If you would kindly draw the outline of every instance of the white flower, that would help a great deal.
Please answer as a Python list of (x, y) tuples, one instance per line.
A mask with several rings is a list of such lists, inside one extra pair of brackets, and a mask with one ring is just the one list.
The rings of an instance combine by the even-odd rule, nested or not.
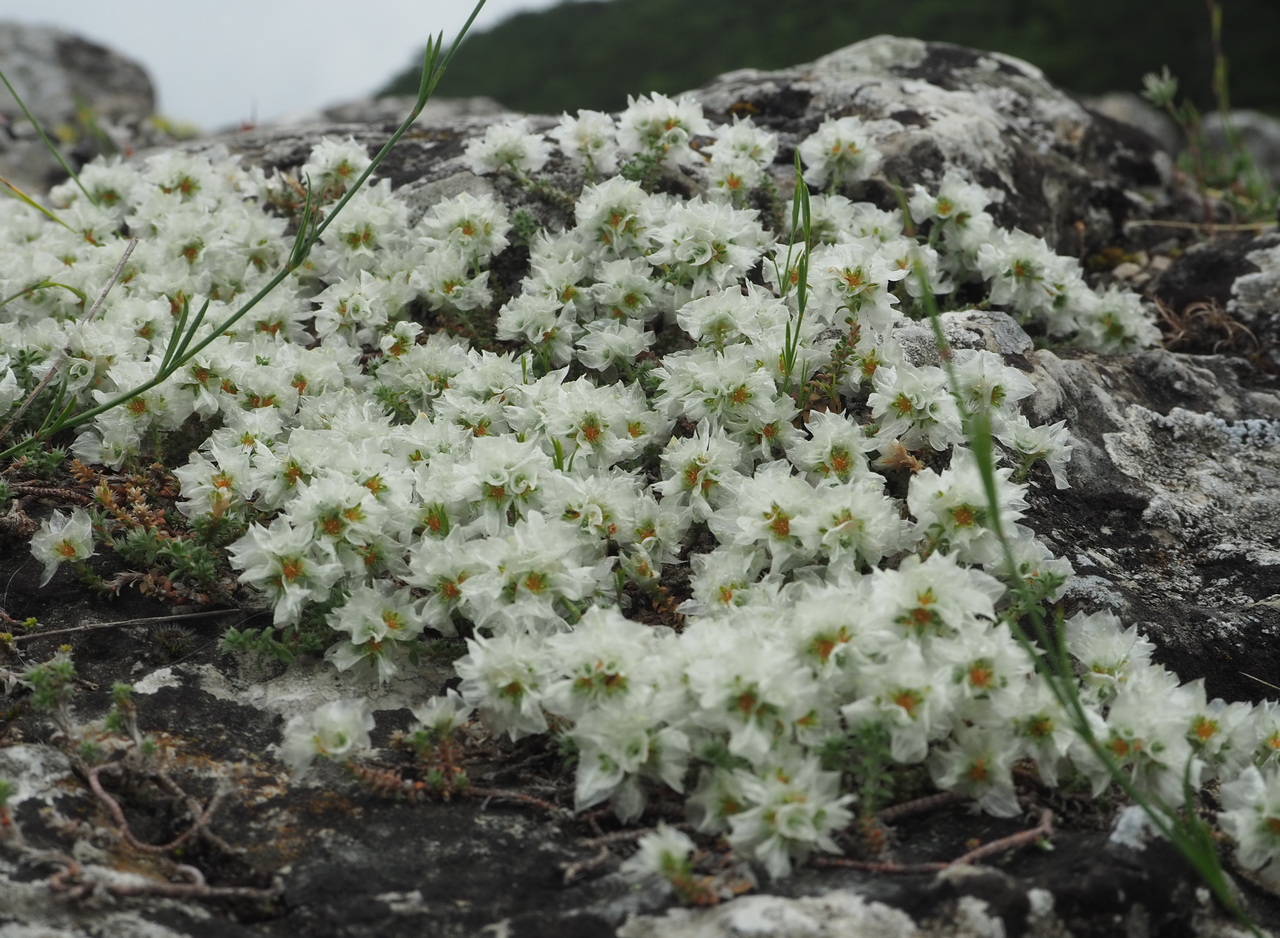
[(873, 390), (867, 401), (873, 415), (879, 422), (878, 438), (884, 441), (898, 439), (906, 448), (915, 449), (927, 445), (932, 449), (940, 451), (965, 439), (959, 412), (946, 384), (946, 375), (941, 368), (930, 366), (916, 367), (902, 361), (898, 365), (877, 367), (872, 376)]
[[(907, 500), (908, 507), (926, 537), (934, 539), (942, 550), (953, 554), (962, 562), (995, 566), (1004, 560), (1003, 549), (997, 537), (985, 487), (976, 458), (971, 450), (957, 447), (952, 450), (952, 464), (940, 474), (927, 468), (911, 478)], [(1026, 486), (1009, 481), (1012, 469), (995, 469), (994, 478), (1001, 531), (1009, 532), (1028, 506), (1023, 496)]]
[(699, 707), (692, 719), (715, 733), (728, 735), (728, 751), (758, 765), (768, 760), (774, 749), (790, 740), (795, 724), (809, 715), (817, 702), (817, 689), (806, 679), (809, 670), (784, 647), (769, 641), (761, 616), (737, 616), (732, 617), (700, 618), (683, 633), (680, 644), (688, 690)]
[(304, 182), (309, 182), (316, 198), (323, 200), (335, 199), (344, 194), (349, 187), (370, 164), (371, 160), (364, 146), (348, 136), (345, 140), (338, 140), (326, 135), (313, 147), (308, 160), (299, 170), (299, 176)]
[(639, 778), (643, 774), (658, 778), (677, 791), (682, 791), (689, 753), (689, 740), (682, 730), (666, 725), (669, 707), (662, 704), (653, 690), (647, 690), (624, 702), (612, 701), (584, 711), (566, 734), (578, 748), (578, 762), (575, 783), (575, 809), (582, 810), (610, 797), (616, 815), (624, 822), (634, 820), (642, 813), (646, 798)]
[(844, 482), (834, 479), (815, 488), (808, 512), (793, 520), (792, 527), (807, 551), (814, 555), (821, 554), (827, 558), (830, 573), (843, 569), (857, 570), (862, 565), (876, 565), (885, 556), (909, 545), (908, 524), (901, 519), (898, 505), (885, 494), (883, 482), (877, 478), (864, 476)]
[(343, 569), (329, 541), (317, 541), (313, 525), (293, 526), (287, 516), (279, 515), (266, 527), (254, 524), (243, 537), (228, 548), (233, 564), (242, 570), (241, 578), (249, 584), (266, 592), (274, 601), (274, 622), (277, 627), (296, 623), (307, 601), (323, 601), (328, 598), (330, 590), (343, 574)]
[(1077, 260), (1057, 256), (1043, 239), (1020, 230), (996, 229), (977, 251), (975, 263), (978, 270), (989, 283), (991, 303), (1009, 306), (1015, 315), (1025, 320), (1053, 315), (1051, 333), (1066, 334), (1076, 327), (1075, 316), (1065, 301), (1068, 287), (1080, 282), (1082, 296), (1089, 292), (1082, 282)]
[(996, 424), (993, 430), (1002, 443), (1010, 446), (1022, 455), (1024, 469), (1043, 459), (1052, 474), (1057, 489), (1070, 488), (1066, 475), (1066, 468), (1075, 447), (1064, 420), (1050, 425), (1031, 425), (1023, 413), (1017, 412)]
[(1142, 78), (1143, 86), (1142, 95), (1156, 107), (1164, 108), (1171, 106), (1177, 94), (1178, 82), (1177, 78), (1171, 74), (1166, 64), (1160, 73), (1150, 72), (1145, 73)]
[(350, 757), (354, 753), (369, 746), (370, 742), (369, 732), (374, 728), (374, 719), (367, 700), (336, 700), (318, 707), (310, 716), (298, 715), (290, 718), (284, 729), (284, 739), (279, 748), (280, 757), (295, 776), (301, 775), (318, 756), (339, 760)]
[(617, 170), (617, 153), (616, 126), (612, 117), (608, 114), (591, 110), (578, 110), (576, 118), (563, 113), (560, 123), (549, 135), (560, 144), (563, 153), (572, 161), (585, 167), (590, 176), (607, 176)]
[(496, 733), (507, 732), (513, 741), (525, 735), (546, 732), (547, 724), (541, 705), (545, 677), (550, 668), (544, 643), (524, 632), (510, 631), (489, 638), (479, 635), (467, 640), (468, 653), (453, 664), (462, 681), (459, 690), (467, 704), (478, 709), (482, 720)]
[(701, 423), (694, 438), (671, 439), (662, 455), (665, 479), (653, 487), (666, 498), (678, 499), (691, 507), (693, 520), (703, 521), (710, 517), (716, 507), (730, 498), (738, 480), (742, 478), (739, 468), (743, 460), (742, 447), (726, 437), (722, 430), (711, 430)]
[(478, 436), (472, 442), (468, 459), (456, 466), (454, 488), (450, 495), (470, 505), (478, 516), (481, 530), (494, 535), (506, 527), (508, 512), (521, 515), (537, 490), (542, 476), (552, 470), (552, 461), (534, 441), (520, 441), (513, 435)]
[[(591, 275), (596, 282), (589, 287), (599, 315), (615, 320), (629, 321), (633, 324), (653, 319), (659, 311), (656, 305), (663, 295), (664, 288), (650, 277), (651, 268), (641, 260), (634, 258), (621, 258), (600, 262)], [(587, 323), (589, 329), (596, 323)]]
[(336, 631), (348, 633), (348, 642), (332, 645), (325, 656), (342, 672), (357, 667), (363, 677), (375, 677), (383, 684), (398, 672), (401, 659), (407, 655), (405, 643), (413, 640), (421, 633), (425, 623), (414, 611), (412, 599), (406, 590), (398, 590), (389, 582), (379, 581), (375, 584), (358, 586), (343, 604), (330, 612), (326, 618), (327, 624)]
[(444, 241), (426, 251), (409, 276), (409, 286), (425, 299), (431, 309), (453, 309), (465, 311), (487, 306), (492, 302), (492, 293), (488, 285), (489, 271), (476, 271), (474, 262), (464, 247), (452, 241)]
[(1158, 666), (1151, 666), (1134, 673), (1119, 689), (1107, 712), (1104, 745), (1117, 765), (1127, 772), (1140, 793), (1156, 796), (1175, 808), (1184, 802), (1187, 784), (1194, 791), (1200, 788), (1205, 765), (1192, 746), (1187, 734), (1196, 716), (1194, 699), (1180, 690), (1177, 676)]
[(825, 120), (817, 131), (800, 143), (799, 152), (802, 160), (808, 168), (804, 174), (805, 182), (814, 187), (824, 187), (830, 182), (833, 187), (869, 178), (878, 169), (882, 161), (882, 153), (872, 144), (870, 127), (856, 116)]
[(862, 427), (846, 414), (815, 410), (810, 413), (804, 429), (811, 435), (808, 440), (798, 440), (787, 447), (787, 456), (797, 467), (811, 473), (811, 478), (844, 482), (867, 478), (871, 473), (866, 454), (875, 448), (875, 440), (866, 435)]
[(376, 340), (380, 330), (388, 321), (390, 314), (397, 310), (391, 285), (386, 281), (375, 277), (367, 271), (362, 270), (354, 277), (338, 281), (315, 297), (316, 310), (315, 327), (317, 334), (322, 337), (341, 331), (350, 336), (358, 343), (371, 343)]
[(726, 201), (734, 205), (741, 205), (750, 191), (762, 184), (765, 173), (759, 164), (745, 157), (739, 156), (732, 156), (724, 159), (714, 159), (705, 171), (710, 183), (712, 197), (720, 201)]
[(577, 604), (592, 597), (611, 574), (612, 560), (603, 558), (603, 544), (576, 525), (559, 519), (546, 520), (540, 512), (532, 512), (516, 521), (505, 537), (489, 539), (484, 557), (490, 568), (470, 579), (467, 587), (478, 624), (487, 628), (553, 632), (567, 628), (565, 603)]
[(777, 766), (760, 775), (745, 771), (735, 773), (750, 809), (728, 816), (731, 831), (728, 842), (736, 849), (753, 852), (774, 880), (789, 875), (793, 860), (804, 860), (814, 848), (833, 853), (841, 852), (832, 835), (849, 824), (854, 817), (847, 807), (856, 797), (851, 794), (840, 795), (840, 773), (822, 771), (816, 757), (796, 757), (794, 761)]
[(935, 195), (930, 193), (923, 185), (915, 185), (908, 203), (911, 216), (917, 223), (931, 219), (948, 226), (948, 231), (955, 229), (964, 229), (980, 216), (985, 214), (984, 209), (994, 202), (1002, 201), (1004, 195), (998, 190), (989, 190), (966, 179), (960, 171), (953, 167), (946, 171)]
[(869, 605), (876, 615), (896, 625), (902, 634), (911, 635), (926, 645), (931, 636), (972, 635), (986, 630), (989, 620), (995, 619), (995, 604), (1004, 594), (1005, 588), (997, 579), (977, 568), (962, 566), (950, 555), (935, 552), (922, 562), (917, 555), (908, 556), (896, 569), (879, 569), (872, 573), (874, 594)]
[(574, 342), (583, 333), (573, 311), (565, 308), (563, 302), (552, 296), (523, 293), (505, 303), (498, 312), (497, 323), (498, 338), (506, 340), (522, 340), (531, 348), (545, 353), (555, 365), (564, 365), (572, 360)]
[(549, 685), (545, 692), (546, 707), (550, 711), (574, 720), (580, 719), (589, 711), (607, 703), (628, 700), (637, 684), (654, 675), (656, 659), (662, 655), (654, 631), (629, 620), (616, 610), (593, 607), (585, 613), (572, 631), (551, 636), (547, 642), (549, 650), (563, 676)]
[(30, 540), (30, 549), (33, 557), (46, 566), (40, 585), (47, 584), (60, 564), (66, 561), (81, 561), (93, 555), (95, 551), (93, 540), (92, 520), (84, 508), (74, 508), (69, 516), (56, 509), (50, 518), (46, 519)]
[(1136, 672), (1151, 666), (1155, 645), (1139, 634), (1135, 624), (1124, 630), (1118, 616), (1109, 612), (1084, 613), (1080, 611), (1065, 622), (1064, 637), (1067, 650), (1084, 665), (1085, 671), (1083, 678), (1085, 685), (1095, 687), (1104, 698), (1112, 696)]
[(595, 185), (585, 186), (575, 206), (576, 229), (582, 236), (584, 243), (616, 255), (647, 246), (649, 240), (646, 230), (650, 198), (637, 182), (615, 175)]
[(486, 193), (476, 197), (467, 191), (455, 197), (442, 201), (432, 206), (417, 225), (427, 237), (446, 242), (461, 250), (469, 260), (478, 261), (499, 253), (508, 243), (506, 235), (511, 226), (505, 206)]
[(716, 512), (710, 521), (711, 529), (724, 544), (743, 548), (759, 544), (766, 548), (771, 558), (771, 573), (782, 573), (809, 559), (815, 543), (802, 541), (800, 534), (806, 526), (816, 529), (819, 522), (813, 517), (819, 502), (812, 485), (793, 474), (790, 464), (782, 460), (758, 466), (754, 476), (739, 483), (731, 504)]
[(207, 445), (214, 462), (199, 453), (192, 453), (188, 463), (175, 469), (173, 473), (180, 483), (183, 499), (178, 504), (179, 510), (188, 517), (208, 514), (216, 519), (221, 518), (230, 510), (241, 507), (253, 495), (251, 455), (243, 448), (227, 446), (214, 441)]
[(719, 126), (715, 129), (716, 141), (704, 148), (703, 152), (710, 153), (713, 161), (735, 159), (746, 159), (761, 167), (766, 167), (772, 163), (777, 152), (778, 142), (775, 135), (755, 125), (749, 116), (745, 119), (736, 114), (732, 124)]
[(677, 323), (694, 339), (703, 345), (722, 350), (726, 344), (750, 341), (760, 344), (772, 343), (780, 349), (785, 336), (786, 325), (791, 319), (791, 313), (783, 302), (762, 288), (748, 283), (746, 294), (738, 284), (686, 303), (676, 311)]
[(474, 708), (464, 700), (457, 690), (448, 689), (445, 694), (432, 697), (425, 703), (410, 708), (414, 717), (418, 722), (418, 729), (429, 733), (440, 739), (448, 738), (453, 732), (467, 723)]
[(636, 361), (657, 339), (654, 333), (637, 327), (626, 321), (609, 320), (587, 323), (585, 334), (578, 338), (576, 343), (578, 363), (594, 371), (604, 371), (610, 368), (629, 369)]
[(809, 273), (813, 302), (821, 308), (842, 309), (852, 313), (858, 323), (882, 336), (902, 316), (895, 307), (898, 297), (890, 292), (892, 284), (905, 278), (909, 272), (892, 262), (885, 254), (879, 242), (873, 239), (864, 238), (831, 245), (819, 245), (814, 249), (809, 261)]
[(1080, 330), (1075, 342), (1086, 348), (1109, 354), (1123, 354), (1158, 345), (1162, 336), (1150, 307), (1144, 304), (1142, 296), (1137, 293), (1112, 285), (1103, 292), (1078, 291), (1075, 295), (1077, 304), (1076, 317)]
[(618, 142), (623, 151), (631, 155), (652, 154), (661, 161), (676, 165), (691, 165), (704, 159), (687, 145), (693, 136), (711, 134), (711, 126), (704, 116), (700, 105), (692, 96), (684, 95), (674, 101), (664, 95), (656, 93), (646, 96), (628, 97), (628, 106), (619, 116)]
[(4, 416), (21, 395), (22, 391), (16, 376), (12, 370), (10, 355), (0, 353), (0, 416)]
[[(1221, 786), (1220, 797), (1223, 810), (1218, 814), (1218, 825), (1237, 843), (1237, 858), (1245, 869), (1257, 870), (1271, 863), (1280, 853), (1280, 778), (1275, 771), (1260, 772), (1255, 766), (1247, 766), (1238, 778)], [(1266, 879), (1274, 882), (1277, 878), (1277, 869), (1265, 870)]]
[(521, 118), (489, 126), (483, 137), (469, 141), (465, 150), (465, 158), (468, 168), (478, 175), (496, 173), (506, 168), (522, 174), (531, 174), (541, 169), (550, 155), (551, 147), (542, 136), (531, 131), (526, 120)]
[(669, 826), (664, 822), (659, 822), (657, 829), (644, 835), (639, 841), (637, 852), (621, 866), (621, 873), (638, 878), (654, 875), (669, 879), (680, 876), (687, 876), (690, 872), (689, 858), (696, 848), (692, 839), (682, 832)]
[(954, 352), (954, 369), (960, 396), (970, 413), (1006, 409), (1036, 392), (1034, 385), (1021, 371), (1006, 364), (1001, 356), (992, 351), (963, 349)]
[(963, 726), (958, 729), (952, 742), (933, 751), (929, 758), (929, 770), (936, 785), (941, 789), (974, 798), (982, 809), (997, 817), (1013, 817), (1022, 812), (1013, 785), (1012, 766), (1019, 754), (1017, 741), (1002, 728), (982, 728), (974, 726)]
[(902, 643), (890, 660), (870, 664), (861, 668), (859, 686), (864, 696), (840, 708), (847, 725), (854, 726), (869, 722), (883, 724), (890, 734), (891, 754), (895, 761), (907, 764), (919, 763), (926, 758), (930, 741), (944, 737), (951, 729), (955, 716), (954, 688), (946, 665), (930, 665), (916, 643)]
[(754, 354), (749, 345), (729, 345), (721, 352), (706, 348), (668, 354), (653, 374), (661, 380), (661, 390), (654, 407), (673, 419), (681, 416), (732, 431), (742, 431), (769, 421), (774, 416), (777, 391), (774, 375)]
[(659, 247), (647, 256), (649, 263), (660, 268), (664, 278), (677, 285), (689, 288), (694, 295), (725, 287), (730, 280), (743, 277), (758, 260), (770, 240), (759, 223), (757, 210), (738, 209), (722, 204), (700, 201), (680, 202), (666, 214), (665, 223), (652, 228), (648, 235)]

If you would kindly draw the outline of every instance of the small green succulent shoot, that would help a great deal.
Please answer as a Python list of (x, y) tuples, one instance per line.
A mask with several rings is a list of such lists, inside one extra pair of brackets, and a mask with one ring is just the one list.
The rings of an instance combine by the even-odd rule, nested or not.
[(1156, 107), (1164, 108), (1172, 105), (1176, 97), (1178, 88), (1178, 80), (1165, 65), (1161, 73), (1149, 72), (1143, 76), (1143, 96)]
[(71, 656), (69, 646), (63, 646), (45, 663), (32, 668), (23, 674), (22, 680), (32, 692), (32, 704), (38, 709), (48, 711), (60, 731), (69, 738), (71, 734), (70, 705), (75, 692), (76, 671)]

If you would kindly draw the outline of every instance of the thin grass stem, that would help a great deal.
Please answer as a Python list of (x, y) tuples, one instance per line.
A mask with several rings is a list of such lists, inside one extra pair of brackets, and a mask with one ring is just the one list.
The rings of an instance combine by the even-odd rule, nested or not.
[(24, 114), (31, 123), (45, 146), (89, 201), (95, 206), (99, 204), (97, 200), (83, 185), (78, 175), (69, 165), (57, 147), (50, 139), (2, 70), (0, 68), (0, 79), (5, 85)]

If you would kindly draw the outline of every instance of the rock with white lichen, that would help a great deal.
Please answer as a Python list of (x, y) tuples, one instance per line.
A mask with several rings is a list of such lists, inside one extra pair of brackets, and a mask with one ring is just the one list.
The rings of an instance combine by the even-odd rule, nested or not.
[[(168, 609), (131, 591), (109, 608), (87, 591), (41, 592), (26, 550), (5, 548), (0, 557), (5, 609), (37, 615), (44, 629), (78, 631), (21, 640), (18, 669), (45, 659), (71, 634), (80, 675), (74, 717), (83, 726), (105, 717), (114, 680), (133, 682), (139, 729), (158, 740), (171, 784), (124, 786), (108, 772), (94, 778), (119, 800), (91, 791), (51, 742), (49, 724), (19, 701), (20, 689), (0, 708), (0, 777), (15, 786), (7, 807), (26, 848), (0, 827), (0, 909), (0, 938), (30, 934), (368, 938), (397, 935), (622, 938), (1028, 935), (1033, 936), (1228, 935), (1232, 924), (1179, 854), (1110, 805), (1020, 777), (1012, 817), (988, 817), (954, 802), (896, 820), (864, 865), (797, 865), (791, 878), (757, 882), (744, 857), (725, 856), (708, 894), (756, 890), (712, 909), (677, 908), (671, 888), (624, 877), (610, 848), (632, 841), (546, 808), (544, 798), (571, 799), (560, 752), (539, 736), (469, 752), (469, 783), (497, 795), (442, 803), (383, 775), (362, 789), (335, 763), (322, 761), (292, 783), (278, 756), (282, 724), (343, 696), (350, 684), (327, 663), (303, 656), (291, 663), (221, 653), (216, 638), (244, 616), (196, 619), (160, 642), (147, 619)], [(896, 209), (893, 184), (934, 186), (955, 170), (1002, 196), (991, 208), (998, 224), (1030, 231), (1075, 258), (1173, 256), (1154, 288), (1185, 328), (1174, 345), (1117, 357), (1052, 346), (997, 309), (947, 313), (942, 323), (953, 348), (994, 352), (1035, 386), (1022, 408), (1038, 425), (1065, 421), (1075, 441), (1064, 489), (1042, 464), (1030, 476), (1023, 522), (1076, 571), (1062, 600), (1063, 614), (1110, 609), (1153, 641), (1157, 659), (1214, 699), (1261, 701), (1280, 681), (1280, 385), (1270, 364), (1280, 332), (1280, 248), (1267, 239), (1216, 247), (1243, 260), (1213, 295), (1194, 275), (1193, 230), (1133, 222), (1196, 222), (1203, 206), (1173, 180), (1167, 157), (1149, 137), (1090, 111), (1046, 82), (1034, 67), (1000, 54), (879, 36), (791, 70), (732, 72), (693, 94), (717, 124), (746, 116), (778, 136), (774, 183), (785, 192), (795, 149), (827, 118), (855, 115), (873, 126), (882, 161), (875, 175), (846, 187), (846, 196)], [(379, 171), (409, 203), (413, 221), (440, 198), (463, 192), (491, 194), (553, 230), (573, 220), (557, 201), (469, 169), (463, 149), (493, 122), (482, 106), (473, 112), (427, 115)], [(350, 135), (373, 153), (396, 122), (385, 115), (258, 129), (184, 144), (189, 152), (225, 147), (247, 165), (295, 173), (321, 138)], [(374, 691), (372, 744), (389, 763), (422, 694), (458, 684), (447, 662), (432, 661)], [(203, 805), (231, 791), (207, 826), (217, 837), (189, 836), (177, 866), (137, 845), (167, 843), (192, 828), (192, 805), (174, 785)], [(210, 886), (241, 889), (211, 901), (127, 894), (137, 877), (190, 887), (198, 867)], [(1251, 911), (1265, 927), (1280, 927), (1280, 901), (1263, 880), (1233, 869)], [(896, 333), (906, 361), (918, 367), (939, 361), (930, 330), (912, 321)], [(1050, 852), (1019, 841), (1048, 805), (1058, 815)], [(657, 184), (670, 195), (690, 197), (705, 183), (669, 166)], [(937, 865), (1007, 836), (1009, 851), (941, 869)], [(554, 186), (580, 172), (554, 150), (545, 173)], [(1209, 295), (1220, 296), (1221, 317), (1208, 324), (1196, 311)], [(111, 805), (123, 803), (136, 843), (124, 838)], [(1123, 279), (1104, 263), (1089, 272), (1099, 286)], [(545, 132), (557, 119), (531, 117), (527, 127)], [(527, 797), (514, 804), (500, 794), (521, 785)], [(495, 260), (493, 281), (513, 275)], [(654, 798), (655, 813), (679, 805)]]
[[(105, 47), (63, 30), (8, 21), (0, 23), (0, 67), (46, 134), (62, 142), (67, 160), (78, 166), (99, 153), (125, 151), (157, 145), (171, 139), (148, 122), (155, 112), (155, 91), (144, 67)], [(0, 95), (0, 173), (24, 190), (39, 192), (66, 176), (31, 124), (6, 88)]]

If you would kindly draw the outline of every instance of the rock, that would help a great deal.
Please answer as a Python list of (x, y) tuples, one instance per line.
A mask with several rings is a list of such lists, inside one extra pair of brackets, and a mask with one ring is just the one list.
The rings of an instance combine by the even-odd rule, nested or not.
[(1184, 146), (1182, 131), (1168, 114), (1156, 108), (1140, 95), (1132, 92), (1111, 92), (1106, 94), (1082, 98), (1082, 103), (1088, 108), (1113, 120), (1139, 128), (1157, 140), (1169, 156), (1176, 156)]
[[(781, 190), (790, 191), (790, 151), (827, 116), (855, 115), (889, 123), (877, 145), (887, 156), (878, 179), (853, 187), (848, 195), (894, 209), (898, 203), (889, 181), (934, 186), (952, 166), (1006, 196), (990, 209), (1000, 224), (1041, 235), (1061, 253), (1084, 257), (1120, 240), (1168, 237), (1163, 229), (1124, 229), (1134, 219), (1194, 217), (1199, 205), (1189, 192), (1171, 185), (1169, 157), (1148, 134), (1091, 111), (1049, 83), (1035, 67), (1011, 57), (939, 43), (883, 36), (861, 42), (807, 65), (773, 72), (746, 70), (729, 73), (693, 93), (710, 118), (724, 123), (745, 115), (779, 135), (781, 157), (774, 168)], [(467, 115), (437, 119), (427, 113), (383, 166), (394, 187), (411, 186), (410, 200), (425, 205), (464, 189), (489, 188), (463, 168), (461, 156), (466, 140), (483, 132), (491, 117)], [(300, 166), (318, 135), (353, 136), (373, 152), (385, 141), (388, 127), (354, 123), (267, 128), (211, 137), (188, 146), (201, 150), (221, 144), (249, 160), (275, 169)], [(533, 117), (532, 129), (547, 130), (555, 118)]]
[(1258, 169), (1273, 187), (1280, 187), (1280, 119), (1254, 110), (1235, 110), (1226, 115), (1215, 111), (1203, 117), (1203, 129), (1207, 142), (1216, 152), (1229, 154), (1231, 150), (1228, 127), (1247, 151)]
[(1270, 374), (1280, 374), (1280, 271), (1280, 237), (1274, 231), (1255, 236), (1223, 235), (1193, 246), (1175, 258), (1152, 282), (1148, 292), (1162, 304), (1168, 325), (1167, 347), (1173, 350), (1214, 353), (1230, 351), (1247, 357)]
[[(394, 126), (400, 123), (415, 103), (415, 99), (408, 96), (390, 96), (351, 102), (327, 107), (319, 114), (322, 121), (343, 122), (390, 123)], [(498, 119), (507, 112), (496, 100), (485, 97), (432, 99), (425, 104), (420, 120), (430, 123), (441, 123), (459, 118), (482, 117), (491, 120)]]
[[(1126, 221), (1178, 211), (1181, 196), (1172, 196), (1167, 184), (1169, 160), (1149, 135), (1095, 113), (1051, 85), (1037, 68), (1012, 57), (949, 45), (881, 35), (847, 47), (807, 65), (767, 73), (751, 69), (727, 74), (695, 93), (710, 114), (721, 121), (749, 114), (787, 139), (812, 132), (824, 116), (854, 114), (869, 120), (888, 120), (898, 126), (877, 144), (886, 154), (883, 179), (934, 185), (949, 167), (959, 167), (978, 182), (1007, 194), (1002, 204), (992, 211), (1000, 224), (1019, 227), (1042, 236), (1061, 253), (1084, 256), (1118, 239)], [(891, 208), (897, 203), (884, 183), (868, 186), (863, 196)]]
[[(155, 111), (155, 95), (149, 75), (140, 65), (100, 45), (52, 27), (5, 22), (0, 24), (0, 67), (50, 139), (58, 139), (70, 129), (76, 142), (65, 148), (72, 164), (82, 164), (102, 152), (130, 151), (171, 141), (146, 123)], [(66, 177), (7, 90), (0, 97), (0, 173), (26, 191), (41, 192)]]
[[(8, 22), (0, 24), (0, 66), (37, 119), (55, 124), (74, 119), (79, 100), (100, 119), (112, 122), (149, 118), (155, 109), (155, 95), (150, 78), (142, 66), (100, 45), (55, 28)], [(14, 121), (22, 115), (10, 98), (0, 109), (9, 121)]]
[[(622, 876), (601, 828), (539, 802), (571, 797), (572, 781), (551, 773), (563, 757), (544, 740), (475, 740), (467, 762), (472, 785), (491, 794), (439, 804), (385, 775), (365, 780), (403, 799), (379, 798), (329, 762), (292, 781), (273, 752), (286, 717), (358, 690), (331, 668), (303, 660), (284, 666), (221, 653), (216, 638), (244, 616), (190, 620), (189, 651), (173, 654), (138, 621), (170, 611), (131, 592), (107, 608), (62, 571), (50, 587), (37, 589), (24, 549), (0, 552), (7, 609), (37, 608), (47, 636), (17, 636), (15, 671), (73, 641), (80, 671), (74, 718), (82, 726), (105, 716), (114, 680), (134, 683), (140, 729), (159, 741), (159, 760), (98, 777), (142, 844), (162, 844), (192, 829), (191, 808), (176, 786), (206, 807), (220, 790), (235, 791), (206, 825), (217, 836), (192, 835), (180, 858), (226, 892), (209, 901), (127, 894), (144, 883), (160, 894), (191, 885), (191, 871), (127, 841), (108, 801), (73, 773), (44, 717), (7, 702), (0, 744), (0, 776), (14, 783), (12, 830), (0, 835), (0, 936), (122, 934), (169, 936), (539, 936), (920, 935), (1228, 935), (1232, 924), (1185, 861), (1165, 842), (1112, 836), (1110, 807), (1048, 790), (1037, 794), (1059, 816), (1051, 852), (1027, 849), (936, 872), (920, 866), (1029, 829), (1038, 817), (991, 818), (954, 803), (896, 821), (889, 846), (905, 872), (809, 867), (716, 909), (678, 910), (666, 886), (637, 887)], [(1067, 420), (1077, 444), (1064, 491), (1040, 468), (1031, 477), (1029, 525), (1077, 570), (1063, 610), (1112, 608), (1155, 640), (1160, 658), (1186, 681), (1203, 677), (1210, 697), (1255, 701), (1280, 679), (1280, 385), (1233, 346), (1200, 356), (1160, 349), (1120, 358), (1041, 348), (1003, 313), (948, 313), (944, 325), (956, 346), (991, 349), (1028, 374), (1038, 390), (1025, 406), (1037, 422)], [(946, 45), (880, 36), (793, 70), (728, 74), (696, 93), (716, 120), (747, 112), (783, 138), (775, 174), (785, 181), (793, 147), (827, 115), (856, 114), (893, 123), (882, 141), (886, 177), (854, 188), (857, 196), (893, 206), (888, 178), (930, 184), (956, 166), (1006, 193), (1000, 222), (1042, 233), (1063, 251), (1086, 254), (1116, 244), (1137, 252), (1152, 235), (1125, 223), (1144, 217), (1195, 220), (1201, 206), (1171, 182), (1164, 158), (1149, 136), (1086, 110), (1017, 59)], [(1280, 311), (1280, 260), (1273, 240), (1188, 250), (1161, 275), (1170, 297), (1216, 296), (1257, 332)], [(436, 197), (458, 191), (495, 191), (510, 201), (532, 198), (465, 170), (461, 150), (490, 120), (476, 113), (426, 118), (396, 149), (382, 172), (422, 210)], [(352, 135), (373, 151), (390, 131), (381, 113), (377, 120), (256, 129), (183, 145), (197, 151), (220, 145), (266, 168), (295, 169), (322, 135)], [(377, 702), (373, 765), (389, 764), (396, 733), (410, 727), (409, 699), (449, 681), (447, 668), (425, 667), (409, 686), (391, 685)], [(1241, 874), (1237, 885), (1263, 927), (1280, 927), (1280, 900)], [(936, 354), (926, 329), (918, 324), (904, 328), (903, 345), (914, 358)], [(745, 870), (725, 872), (728, 891), (750, 884)], [(572, 171), (553, 159), (552, 174)]]

